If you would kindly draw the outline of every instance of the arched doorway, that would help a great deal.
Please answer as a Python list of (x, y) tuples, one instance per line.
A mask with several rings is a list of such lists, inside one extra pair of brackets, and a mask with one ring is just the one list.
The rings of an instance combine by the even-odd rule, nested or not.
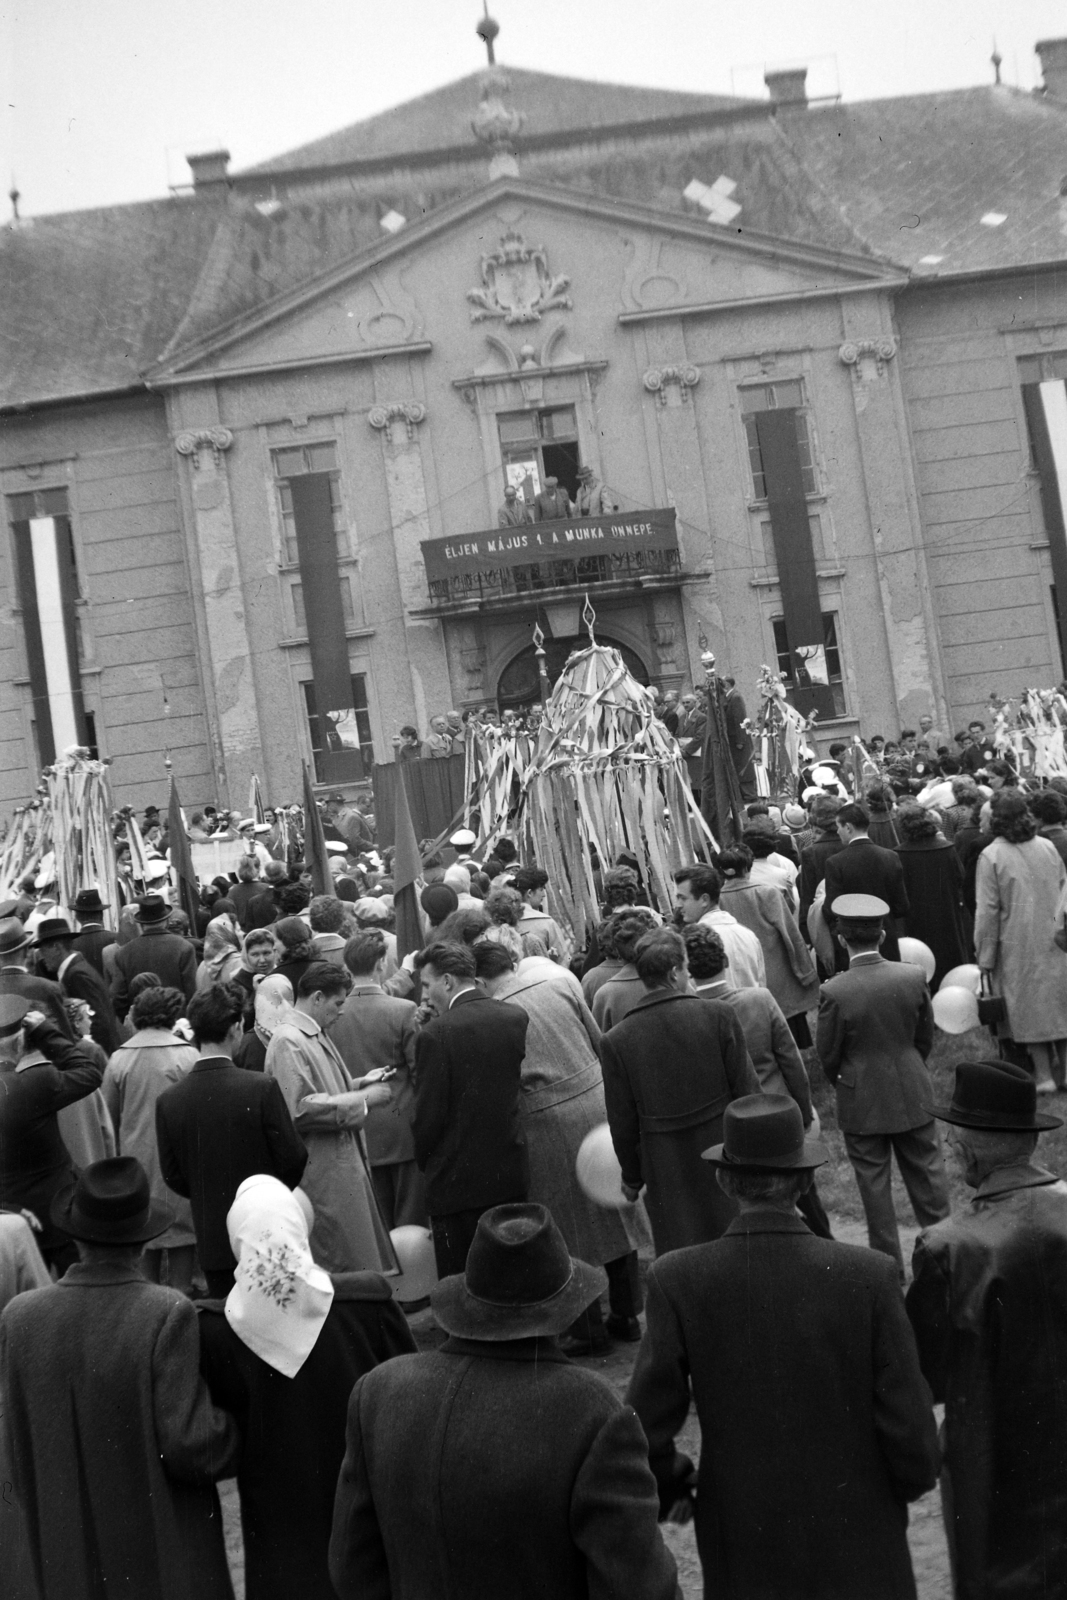
[[(520, 711), (540, 702), (540, 681), (536, 653), (533, 645), (529, 645), (511, 660), (500, 675), (497, 691), (498, 710)], [(587, 636), (545, 639), (545, 664), (550, 686), (554, 687), (570, 654), (588, 646)], [(640, 683), (647, 686), (649, 682), (647, 669), (634, 651), (616, 639), (603, 634), (596, 642), (618, 649), (629, 672)]]

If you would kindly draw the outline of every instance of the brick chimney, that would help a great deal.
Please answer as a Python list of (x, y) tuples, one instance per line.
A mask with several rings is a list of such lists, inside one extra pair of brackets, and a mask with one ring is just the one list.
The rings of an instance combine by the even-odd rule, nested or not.
[(1067, 101), (1067, 37), (1036, 42), (1035, 49), (1041, 64), (1044, 92), (1047, 97), (1062, 101)]
[(764, 73), (764, 81), (768, 89), (772, 103), (777, 106), (806, 109), (808, 103), (806, 89), (807, 67), (789, 69), (769, 70)]
[(194, 155), (187, 155), (186, 159), (192, 174), (194, 191), (199, 192), (225, 188), (229, 187), (228, 166), (231, 152), (222, 149)]

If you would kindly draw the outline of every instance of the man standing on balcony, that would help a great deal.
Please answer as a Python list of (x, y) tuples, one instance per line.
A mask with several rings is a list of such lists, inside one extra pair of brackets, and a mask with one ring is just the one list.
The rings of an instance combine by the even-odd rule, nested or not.
[(579, 485), (575, 502), (575, 514), (580, 517), (606, 515), (616, 512), (619, 508), (596, 478), (591, 467), (585, 465), (578, 470)]
[(534, 521), (567, 519), (572, 513), (573, 508), (566, 489), (560, 486), (556, 477), (548, 476), (545, 480), (545, 488), (534, 497)]
[(503, 528), (527, 526), (532, 520), (530, 509), (527, 505), (525, 499), (519, 496), (514, 485), (508, 484), (504, 491), (504, 502), (498, 509), (498, 526)]

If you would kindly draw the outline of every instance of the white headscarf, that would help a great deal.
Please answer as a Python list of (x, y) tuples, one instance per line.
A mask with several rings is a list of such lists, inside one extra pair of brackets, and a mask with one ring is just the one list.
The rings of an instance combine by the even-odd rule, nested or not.
[(293, 988), (288, 978), (279, 974), (267, 974), (254, 988), (255, 1027), (262, 1040), (267, 1043), (293, 1003)]
[(238, 1262), (234, 1286), (225, 1303), (226, 1318), (238, 1338), (263, 1361), (286, 1377), (295, 1377), (313, 1349), (334, 1298), (334, 1289), (328, 1273), (314, 1264), (308, 1242), (308, 1220), (296, 1196), (276, 1178), (260, 1173), (242, 1181), (226, 1219), (229, 1239)]

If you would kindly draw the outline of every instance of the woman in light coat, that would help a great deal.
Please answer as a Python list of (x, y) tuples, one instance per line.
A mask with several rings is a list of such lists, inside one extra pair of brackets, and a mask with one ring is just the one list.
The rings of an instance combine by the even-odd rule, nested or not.
[[(606, 1331), (627, 1339), (633, 1335), (641, 1305), (636, 1256), (619, 1211), (599, 1206), (587, 1197), (576, 1179), (576, 1160), (584, 1137), (607, 1119), (599, 1052), (600, 1031), (577, 985), (565, 971), (547, 972), (548, 963), (537, 963), (533, 971), (516, 973), (507, 948), (493, 941), (481, 941), (474, 946), (479, 980), (488, 995), (523, 1008), (529, 1019), (521, 1078), (521, 1111), (530, 1167), (528, 1198), (549, 1208), (574, 1257), (608, 1269), (610, 1312)], [(603, 1348), (607, 1341), (598, 1303), (576, 1323), (573, 1333), (591, 1348)]]
[(113, 1123), (118, 1156), (135, 1156), (147, 1172), (152, 1199), (168, 1208), (174, 1219), (166, 1231), (151, 1241), (144, 1253), (142, 1267), (147, 1280), (159, 1283), (164, 1250), (168, 1255), (168, 1285), (186, 1293), (191, 1292), (196, 1240), (189, 1202), (169, 1189), (162, 1176), (156, 1138), (155, 1109), (159, 1096), (187, 1074), (198, 1058), (199, 1050), (176, 1037), (171, 1028), (185, 1010), (185, 997), (179, 989), (147, 987), (136, 998), (130, 1011), (135, 1030), (131, 1039), (110, 1057), (100, 1088)]
[(1067, 880), (1067, 870), (1053, 843), (1037, 835), (1037, 823), (1019, 792), (1009, 790), (998, 793), (991, 807), (992, 840), (977, 858), (975, 944), (978, 967), (990, 975), (994, 992), (1004, 998), (1008, 1017), (998, 1033), (1008, 1058), (1037, 1072), (1040, 1088), (1065, 1087), (1067, 1042), (1067, 954), (1054, 943), (1060, 904)]
[(800, 1048), (807, 1048), (812, 1042), (806, 1019), (806, 1012), (817, 1004), (819, 984), (812, 958), (781, 890), (766, 884), (750, 883), (749, 872), (753, 858), (750, 850), (744, 845), (720, 852), (715, 865), (725, 879), (720, 898), (720, 908), (757, 935), (764, 953), (766, 969), (766, 985), (778, 1003)]

